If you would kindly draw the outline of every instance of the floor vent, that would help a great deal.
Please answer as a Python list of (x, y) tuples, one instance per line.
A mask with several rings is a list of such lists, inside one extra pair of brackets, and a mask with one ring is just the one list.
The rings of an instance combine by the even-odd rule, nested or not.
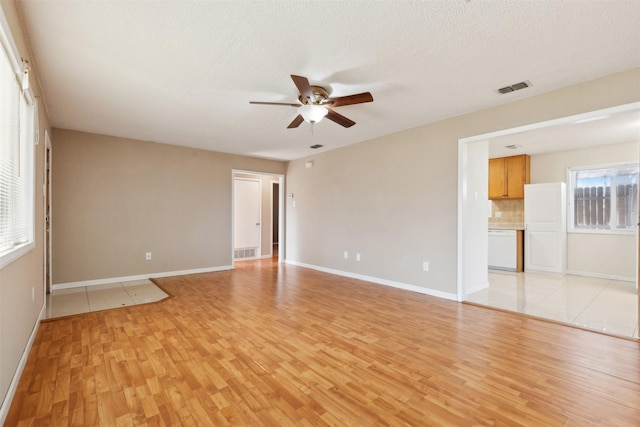
[(256, 258), (256, 252), (257, 248), (245, 248), (241, 249), (235, 249), (234, 252), (234, 259), (239, 259)]

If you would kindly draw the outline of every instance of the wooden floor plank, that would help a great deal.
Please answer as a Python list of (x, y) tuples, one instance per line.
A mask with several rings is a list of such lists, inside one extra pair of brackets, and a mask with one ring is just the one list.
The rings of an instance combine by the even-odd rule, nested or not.
[(236, 270), (159, 279), (157, 283), (173, 297), (154, 304), (126, 307), (43, 322), (37, 333), (5, 425), (249, 425), (253, 426), (434, 425), (582, 426), (597, 425), (637, 426), (640, 415), (640, 343), (508, 313), (458, 303), (266, 260), (236, 263)]

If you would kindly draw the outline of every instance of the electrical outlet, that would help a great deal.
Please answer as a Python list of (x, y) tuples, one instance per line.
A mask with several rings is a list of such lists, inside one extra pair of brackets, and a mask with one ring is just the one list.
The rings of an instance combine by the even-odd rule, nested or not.
[(348, 259), (349, 258), (349, 254), (348, 251), (344, 251), (344, 259)]
[(423, 271), (429, 271), (429, 262), (427, 261), (423, 261)]
[(35, 302), (35, 287), (32, 287), (32, 302)]
[(357, 253), (356, 256), (356, 261), (360, 261), (361, 260), (361, 256), (360, 253)]
[(150, 252), (146, 252), (145, 257), (146, 260), (148, 261), (152, 259), (152, 253)]
[(500, 212), (495, 212), (495, 216), (496, 218), (500, 218), (502, 217), (502, 213)]

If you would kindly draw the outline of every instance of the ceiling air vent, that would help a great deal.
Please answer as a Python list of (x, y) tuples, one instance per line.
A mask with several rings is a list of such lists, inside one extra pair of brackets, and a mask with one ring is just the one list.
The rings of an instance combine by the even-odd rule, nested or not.
[(318, 149), (323, 147), (323, 145), (317, 144), (310, 146), (311, 149)]
[(499, 94), (505, 94), (519, 90), (526, 88), (530, 86), (530, 83), (528, 82), (523, 81), (515, 84), (498, 89)]

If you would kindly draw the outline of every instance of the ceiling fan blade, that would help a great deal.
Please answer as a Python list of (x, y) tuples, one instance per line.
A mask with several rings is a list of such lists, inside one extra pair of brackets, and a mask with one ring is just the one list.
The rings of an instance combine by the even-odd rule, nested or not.
[(253, 101), (248, 102), (251, 104), (266, 105), (276, 105), (287, 106), (298, 107), (302, 106), (300, 104), (292, 103), (287, 103), (269, 102), (265, 102)]
[(356, 124), (355, 122), (329, 108), (327, 108), (328, 112), (326, 116), (327, 119), (331, 120), (340, 125), (346, 128), (348, 128)]
[(329, 98), (326, 103), (334, 107), (349, 105), (371, 102), (373, 101), (373, 97), (370, 92), (361, 93), (352, 95), (333, 98)]
[(309, 100), (309, 103), (315, 103), (315, 97), (313, 94), (310, 83), (306, 77), (294, 75), (290, 75), (293, 81), (300, 93), (305, 99)]
[(298, 114), (295, 119), (291, 122), (287, 128), (297, 128), (304, 120), (303, 116), (299, 114)]

